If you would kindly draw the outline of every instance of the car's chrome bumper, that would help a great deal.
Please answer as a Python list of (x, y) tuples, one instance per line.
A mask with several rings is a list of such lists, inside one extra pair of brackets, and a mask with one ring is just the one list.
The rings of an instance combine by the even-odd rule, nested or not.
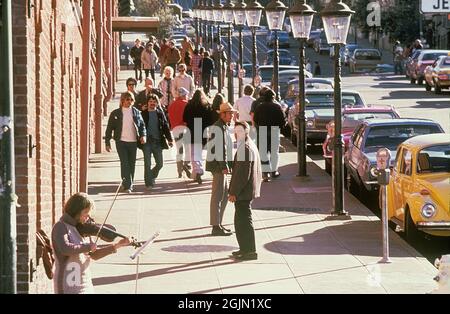
[(445, 221), (429, 222), (425, 222), (421, 221), (417, 223), (417, 228), (422, 231), (450, 231), (450, 222)]

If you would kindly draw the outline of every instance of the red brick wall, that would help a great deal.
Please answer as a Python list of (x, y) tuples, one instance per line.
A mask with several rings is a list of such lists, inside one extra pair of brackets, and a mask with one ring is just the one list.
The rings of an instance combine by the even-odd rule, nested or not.
[[(28, 18), (27, 0), (17, 0), (12, 2), (13, 14), (13, 46), (15, 115), (16, 189), (21, 207), (17, 209), (17, 231), (18, 259), (17, 264), (19, 293), (53, 293), (52, 283), (45, 275), (41, 259), (37, 259), (35, 233), (37, 229), (43, 229), (50, 236), (52, 225), (60, 218), (65, 200), (78, 189), (80, 154), (81, 107), (80, 99), (82, 52), (83, 41), (80, 20), (77, 15), (82, 9), (72, 10), (79, 5), (77, 0), (34, 0), (35, 5)], [(90, 151), (93, 151), (94, 128), (93, 99), (95, 91), (95, 71), (91, 62), (91, 94)], [(30, 135), (36, 147), (29, 156), (28, 142)]]

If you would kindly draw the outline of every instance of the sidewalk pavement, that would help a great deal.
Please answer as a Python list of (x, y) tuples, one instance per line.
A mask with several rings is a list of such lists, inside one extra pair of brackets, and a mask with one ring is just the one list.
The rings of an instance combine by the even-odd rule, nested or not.
[[(164, 166), (153, 190), (146, 191), (143, 180), (143, 157), (139, 150), (135, 178), (136, 191), (131, 194), (120, 194), (114, 204), (107, 222), (115, 226), (121, 234), (145, 240), (159, 230), (161, 234), (154, 243), (147, 247), (138, 267), (129, 257), (135, 251), (132, 247), (120, 249), (118, 253), (92, 263), (93, 282), (97, 293), (136, 293), (166, 294), (209, 293), (229, 294), (244, 293), (256, 294), (351, 293), (426, 293), (435, 288), (434, 277), (437, 271), (429, 262), (394, 233), (390, 233), (391, 264), (378, 264), (382, 254), (381, 225), (379, 219), (350, 194), (345, 191), (345, 207), (352, 216), (347, 220), (329, 218), (332, 207), (331, 178), (309, 158), (308, 161), (309, 179), (296, 178), (296, 152), (282, 153), (280, 159), (280, 178), (262, 185), (262, 197), (253, 202), (253, 217), (259, 259), (254, 261), (237, 262), (228, 256), (238, 247), (235, 235), (227, 237), (212, 237), (209, 222), (209, 205), (212, 176), (206, 175), (202, 186), (187, 178), (178, 179), (173, 150), (164, 152)], [(102, 222), (112, 204), (115, 192), (120, 182), (120, 167), (116, 150), (110, 153), (92, 154), (89, 163), (89, 194), (95, 199), (96, 209), (93, 215), (97, 222)], [(224, 218), (224, 225), (233, 229), (234, 205), (228, 204)], [(118, 106), (117, 100), (109, 104), (109, 112)], [(136, 286), (136, 272), (139, 276)]]

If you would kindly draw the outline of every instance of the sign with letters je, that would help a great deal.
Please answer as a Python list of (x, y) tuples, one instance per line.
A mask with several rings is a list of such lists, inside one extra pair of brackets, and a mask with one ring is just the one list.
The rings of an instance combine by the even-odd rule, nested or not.
[(450, 13), (450, 0), (421, 0), (421, 12), (424, 13)]

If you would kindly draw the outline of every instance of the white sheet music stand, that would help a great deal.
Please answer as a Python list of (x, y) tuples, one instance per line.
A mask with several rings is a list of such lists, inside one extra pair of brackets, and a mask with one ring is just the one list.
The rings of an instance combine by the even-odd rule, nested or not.
[(145, 243), (130, 256), (130, 259), (134, 260), (137, 256), (136, 265), (136, 270), (135, 289), (135, 294), (137, 294), (138, 281), (139, 277), (139, 271), (140, 255), (143, 254), (143, 253), (145, 249), (149, 244), (153, 243), (156, 238), (160, 235), (160, 231), (158, 231), (150, 237)]

